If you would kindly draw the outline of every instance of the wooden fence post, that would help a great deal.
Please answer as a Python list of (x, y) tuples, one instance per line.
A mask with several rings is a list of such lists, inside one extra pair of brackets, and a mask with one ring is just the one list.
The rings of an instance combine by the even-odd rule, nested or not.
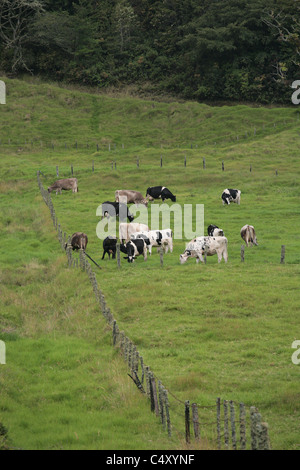
[(163, 166), (162, 157), (161, 155), (160, 160), (160, 167), (162, 167)]
[(283, 264), (285, 263), (285, 245), (282, 245), (281, 248), (281, 259), (280, 263)]
[(117, 263), (119, 269), (121, 265), (120, 258), (120, 244), (118, 241), (117, 246)]
[(244, 260), (245, 246), (243, 245), (241, 245), (241, 262), (244, 262)]
[(168, 393), (166, 389), (164, 389), (164, 397), (165, 405), (166, 417), (168, 433), (169, 437), (171, 437), (171, 426), (169, 410)]
[(203, 169), (207, 168), (206, 167), (206, 161), (204, 157), (203, 159)]
[(190, 411), (189, 400), (185, 401), (185, 433), (186, 443), (189, 444), (190, 442)]
[(157, 417), (159, 416), (158, 398), (157, 397), (156, 383), (155, 379), (152, 374), (151, 381), (152, 392), (154, 405), (154, 410)]
[(236, 450), (237, 446), (236, 445), (236, 437), (235, 418), (235, 413), (233, 401), (230, 401), (230, 414), (231, 428), (232, 442), (232, 446), (233, 450)]
[(217, 446), (219, 451), (221, 448), (221, 433), (220, 424), (221, 406), (221, 402), (220, 398), (217, 398), (216, 405), (217, 403)]
[(229, 437), (228, 418), (228, 401), (226, 400), (225, 399), (223, 403), (224, 407), (224, 435), (225, 449), (228, 450), (229, 448)]
[(199, 440), (200, 439), (199, 422), (197, 403), (192, 403), (192, 414), (194, 433), (195, 439)]
[(58, 178), (59, 176), (59, 169), (57, 165), (56, 167), (56, 174)]
[(224, 161), (222, 161), (222, 171), (224, 171)]
[(163, 248), (164, 247), (160, 246), (160, 264), (162, 268), (163, 266)]
[(240, 427), (240, 442), (241, 450), (246, 450), (246, 414), (245, 405), (242, 403), (240, 403), (240, 415), (239, 419)]
[(159, 399), (159, 411), (161, 419), (162, 424), (164, 429), (165, 429), (165, 421), (164, 406), (163, 393), (162, 389), (162, 385), (160, 381), (158, 381)]

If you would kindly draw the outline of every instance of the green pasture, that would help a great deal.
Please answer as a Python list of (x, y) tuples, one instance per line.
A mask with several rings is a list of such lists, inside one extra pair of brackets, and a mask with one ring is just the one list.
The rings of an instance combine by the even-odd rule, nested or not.
[[(0, 420), (8, 429), (12, 447), (28, 449), (80, 448), (109, 449), (184, 449), (184, 400), (210, 407), (218, 397), (257, 406), (268, 426), (273, 449), (299, 449), (299, 366), (292, 363), (292, 341), (300, 339), (299, 314), (300, 211), (299, 206), (299, 125), (296, 108), (211, 107), (196, 103), (161, 103), (130, 98), (116, 98), (64, 89), (48, 84), (7, 80), (7, 105), (0, 107), (0, 172), (1, 229), (0, 264), (1, 289), (0, 308), (0, 337), (7, 346), (7, 364), (0, 366)], [(98, 205), (107, 200), (114, 200), (115, 189), (135, 189), (145, 194), (147, 187), (162, 184), (177, 195), (177, 204), (204, 204), (204, 231), (211, 222), (222, 227), (228, 239), (229, 263), (217, 263), (216, 256), (208, 258), (205, 266), (191, 259), (181, 266), (178, 257), (184, 250), (188, 238), (174, 239), (174, 251), (165, 255), (163, 268), (155, 249), (146, 262), (140, 257), (130, 266), (121, 256), (121, 269), (114, 260), (102, 260), (102, 242), (96, 235)], [(150, 411), (150, 405), (127, 376), (127, 369), (117, 350), (112, 347), (111, 332), (100, 313), (87, 278), (80, 270), (69, 270), (55, 233), (48, 209), (41, 198), (35, 175), (40, 169), (45, 189), (56, 180), (56, 165), (61, 178), (71, 176), (71, 165), (78, 180), (79, 192), (51, 196), (58, 219), (67, 236), (78, 230), (86, 232), (89, 238), (87, 253), (103, 267), (101, 271), (92, 265), (101, 288), (119, 326), (137, 347), (145, 362), (170, 392), (170, 409), (173, 434), (170, 440)], [(246, 222), (255, 226), (259, 246), (245, 249), (245, 263), (240, 260), (240, 229)], [(222, 206), (221, 193), (226, 187), (241, 188), (241, 205)], [(202, 424), (202, 437), (209, 440), (205, 447), (215, 447), (215, 432), (211, 426)], [(213, 410), (203, 408), (200, 417), (202, 423), (211, 423), (215, 418)], [(285, 263), (280, 265), (281, 245), (286, 247)], [(151, 229), (151, 210), (150, 204), (148, 210)]]

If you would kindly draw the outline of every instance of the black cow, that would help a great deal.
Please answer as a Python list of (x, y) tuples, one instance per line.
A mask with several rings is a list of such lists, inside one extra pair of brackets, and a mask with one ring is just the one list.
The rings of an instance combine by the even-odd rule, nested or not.
[(162, 186), (158, 186), (154, 187), (149, 187), (146, 192), (146, 199), (148, 196), (149, 200), (157, 199), (161, 198), (164, 203), (165, 198), (166, 199), (170, 199), (174, 202), (176, 202), (176, 196), (171, 193), (172, 192), (168, 190), (168, 188)]
[(221, 195), (223, 205), (225, 204), (229, 205), (231, 201), (232, 202), (236, 203), (239, 205), (240, 203), (241, 191), (237, 189), (225, 189), (222, 194), (222, 197)]
[(130, 222), (134, 221), (134, 216), (130, 213), (128, 208), (126, 204), (118, 202), (113, 202), (107, 201), (103, 203), (102, 204), (102, 215), (106, 217), (120, 217), (120, 221), (125, 221), (127, 217)]
[(149, 240), (141, 239), (134, 239), (136, 240), (131, 240), (129, 241), (125, 244), (120, 244), (120, 250), (127, 255), (124, 259), (127, 259), (129, 263), (131, 263), (135, 260), (137, 256), (141, 255), (145, 256), (144, 257), (145, 262), (147, 259), (147, 245), (151, 243), (150, 242)]
[(104, 252), (103, 253), (102, 260), (104, 259), (106, 252), (108, 255), (110, 260), (110, 256), (112, 253), (112, 259), (115, 259), (116, 255), (116, 249), (117, 239), (116, 237), (108, 236), (103, 241), (103, 248)]
[(218, 226), (211, 224), (208, 226), (207, 233), (208, 231), (208, 236), (224, 236), (224, 234), (223, 230), (218, 227)]

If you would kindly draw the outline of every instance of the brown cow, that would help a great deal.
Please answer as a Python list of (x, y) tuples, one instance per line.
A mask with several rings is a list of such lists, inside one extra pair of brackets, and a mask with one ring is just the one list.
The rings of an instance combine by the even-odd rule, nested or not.
[(56, 192), (56, 194), (60, 193), (61, 195), (62, 190), (72, 190), (73, 193), (78, 192), (78, 183), (77, 178), (66, 178), (68, 179), (64, 179), (58, 180), (50, 186), (48, 188), (48, 192), (51, 193), (54, 189)]
[[(85, 251), (88, 243), (88, 238), (86, 234), (82, 232), (76, 232), (72, 235), (71, 240), (72, 251), (81, 249)], [(65, 250), (67, 247), (67, 242), (65, 245)]]
[(241, 229), (241, 238), (245, 241), (247, 248), (248, 246), (248, 245), (252, 246), (253, 244), (257, 246), (258, 245), (257, 241), (254, 227), (251, 225), (244, 225)]
[(142, 204), (146, 206), (147, 208), (148, 204), (148, 200), (145, 198), (143, 196), (140, 192), (132, 190), (116, 190), (115, 193), (115, 201), (118, 202), (129, 203)]

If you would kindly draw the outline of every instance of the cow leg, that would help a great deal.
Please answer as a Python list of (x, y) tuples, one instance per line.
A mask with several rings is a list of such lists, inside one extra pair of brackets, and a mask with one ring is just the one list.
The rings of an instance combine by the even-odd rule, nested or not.
[(145, 245), (143, 250), (144, 260), (145, 261), (147, 261), (147, 246)]
[(102, 261), (104, 259), (106, 252), (106, 250), (104, 250), (102, 258)]

